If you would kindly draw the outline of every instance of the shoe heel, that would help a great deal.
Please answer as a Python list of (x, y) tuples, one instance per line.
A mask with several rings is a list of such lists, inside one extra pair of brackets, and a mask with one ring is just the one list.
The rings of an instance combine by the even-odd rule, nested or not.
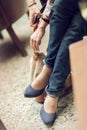
[(46, 92), (44, 91), (40, 96), (36, 97), (36, 101), (41, 104), (43, 104), (46, 96)]

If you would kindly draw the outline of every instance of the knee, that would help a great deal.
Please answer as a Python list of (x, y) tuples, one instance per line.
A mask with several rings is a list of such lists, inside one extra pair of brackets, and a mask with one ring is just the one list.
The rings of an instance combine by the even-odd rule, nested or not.
[(81, 33), (82, 34), (87, 33), (87, 23), (82, 17), (80, 13), (77, 13), (72, 21), (71, 25), (73, 26), (71, 27), (75, 29), (73, 30), (75, 30), (80, 34)]

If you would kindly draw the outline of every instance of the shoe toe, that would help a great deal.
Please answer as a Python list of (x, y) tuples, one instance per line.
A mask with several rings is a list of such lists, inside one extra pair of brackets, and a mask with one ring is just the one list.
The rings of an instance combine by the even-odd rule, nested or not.
[(40, 90), (37, 90), (33, 89), (31, 85), (30, 85), (25, 89), (24, 96), (27, 97), (35, 97), (39, 96), (43, 93), (44, 89), (44, 88)]
[(26, 97), (31, 97), (31, 93), (33, 96), (33, 92), (32, 89), (33, 89), (30, 84), (25, 90), (24, 95)]
[(56, 118), (56, 113), (52, 113), (52, 114), (47, 113), (44, 109), (44, 107), (42, 107), (40, 113), (41, 118), (43, 122), (47, 125), (52, 125), (54, 122)]

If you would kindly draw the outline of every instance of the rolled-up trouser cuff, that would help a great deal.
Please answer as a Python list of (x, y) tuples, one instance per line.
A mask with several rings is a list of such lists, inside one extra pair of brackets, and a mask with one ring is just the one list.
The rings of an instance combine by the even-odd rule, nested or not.
[(51, 96), (49, 97), (55, 97), (53, 98), (58, 97), (60, 97), (64, 94), (65, 90), (66, 89), (63, 89), (57, 92), (47, 90), (47, 86), (45, 89), (47, 95)]
[(53, 68), (53, 65), (51, 64), (47, 61), (46, 60), (45, 58), (43, 61), (43, 62), (47, 67), (52, 68)]

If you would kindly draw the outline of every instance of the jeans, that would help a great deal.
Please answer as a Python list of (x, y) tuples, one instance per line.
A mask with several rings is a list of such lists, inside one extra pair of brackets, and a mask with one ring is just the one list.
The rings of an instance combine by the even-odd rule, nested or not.
[(58, 98), (64, 91), (64, 84), (67, 77), (70, 72), (69, 54), (69, 48), (68, 50), (69, 45), (73, 43), (74, 42), (81, 40), (83, 37), (83, 36), (87, 34), (87, 24), (85, 20), (82, 17), (79, 11), (78, 5), (78, 1), (76, 0), (55, 0), (52, 10), (51, 14), (50, 25), (50, 33), (48, 47), (48, 51), (47, 55), (45, 59), (45, 64), (50, 67), (52, 68), (52, 72), (50, 78), (49, 83), (46, 88), (46, 91), (48, 95), (55, 97), (57, 96)]

